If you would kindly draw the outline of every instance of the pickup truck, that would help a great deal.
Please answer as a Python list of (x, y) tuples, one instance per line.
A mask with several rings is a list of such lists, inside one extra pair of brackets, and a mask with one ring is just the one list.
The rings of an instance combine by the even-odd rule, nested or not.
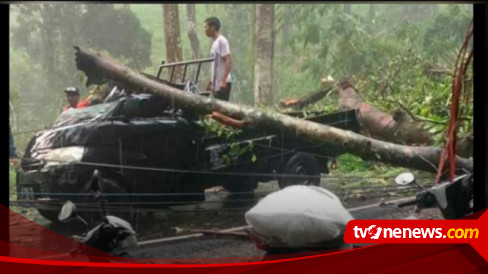
[[(126, 93), (123, 87), (112, 83), (110, 94), (104, 103), (84, 108), (71, 109), (62, 113), (51, 128), (36, 133), (27, 146), (17, 174), (18, 201), (20, 205), (33, 206), (47, 219), (56, 222), (59, 209), (66, 200), (89, 204), (90, 178), (94, 170), (98, 169), (105, 179), (104, 192), (108, 200), (123, 207), (142, 208), (146, 207), (155, 208), (204, 201), (204, 189), (214, 186), (222, 186), (232, 193), (252, 193), (258, 182), (278, 180), (280, 187), (296, 184), (318, 185), (323, 174), (328, 174), (328, 160), (344, 152), (340, 147), (326, 143), (316, 144), (281, 132), (243, 131), (231, 138), (222, 137), (207, 128), (203, 122), (203, 118), (197, 115), (188, 115), (170, 108), (160, 97), (145, 93)], [(285, 114), (323, 124), (357, 132), (360, 127), (354, 109), (330, 114), (319, 112), (309, 113), (305, 119), (302, 112), (289, 112)], [(171, 84), (189, 93), (188, 85)]]

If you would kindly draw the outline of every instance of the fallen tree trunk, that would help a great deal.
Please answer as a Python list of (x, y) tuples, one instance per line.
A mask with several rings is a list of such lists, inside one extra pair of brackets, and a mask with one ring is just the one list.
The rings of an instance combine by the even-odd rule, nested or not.
[(293, 108), (297, 110), (299, 110), (306, 106), (310, 105), (320, 100), (324, 97), (332, 90), (332, 86), (326, 88), (318, 90), (312, 93), (298, 99), (285, 99), (280, 101), (280, 107), (283, 108)]
[[(99, 85), (109, 80), (114, 81), (137, 90), (144, 90), (165, 98), (170, 102), (179, 103), (182, 109), (188, 109), (200, 114), (205, 115), (215, 111), (243, 122), (242, 129), (255, 128), (285, 132), (315, 142), (326, 142), (342, 146), (346, 152), (357, 155), (365, 160), (378, 161), (392, 165), (435, 172), (442, 149), (437, 147), (413, 147), (393, 144), (366, 137), (362, 135), (332, 127), (296, 118), (286, 115), (239, 105), (207, 97), (196, 95), (176, 89), (148, 78), (122, 65), (116, 63), (106, 58), (76, 48), (76, 62), (78, 69), (83, 70), (88, 77), (88, 81)], [(472, 160), (456, 157), (456, 167), (472, 170), (473, 166)]]
[(402, 111), (396, 111), (394, 115), (384, 112), (369, 104), (362, 101), (353, 87), (348, 81), (341, 81), (339, 84), (339, 105), (340, 109), (358, 109), (358, 119), (364, 131), (369, 135), (374, 138), (399, 144), (416, 145), (429, 145), (433, 143), (432, 136), (429, 132), (422, 128), (420, 123), (414, 122), (408, 115)]
[[(339, 88), (339, 109), (358, 109), (358, 119), (365, 133), (374, 138), (399, 144), (416, 145), (429, 145), (433, 143), (432, 137), (430, 133), (422, 128), (419, 123), (409, 118), (408, 113), (399, 110), (393, 115), (384, 112), (369, 104), (362, 101), (352, 86), (346, 80), (338, 84)], [(331, 83), (322, 89), (297, 99), (285, 99), (280, 102), (280, 107), (285, 108), (292, 108), (299, 110), (322, 99), (326, 95), (333, 90)]]

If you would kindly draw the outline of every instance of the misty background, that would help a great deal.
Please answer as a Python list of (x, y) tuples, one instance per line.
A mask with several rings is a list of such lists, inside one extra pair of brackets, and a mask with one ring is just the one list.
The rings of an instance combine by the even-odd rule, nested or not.
[[(392, 109), (396, 100), (409, 107), (412, 113), (429, 119), (443, 121), (447, 119), (452, 77), (447, 73), (452, 70), (466, 30), (472, 18), (472, 4), (274, 4), (273, 93), (276, 103), (279, 99), (304, 95), (320, 87), (320, 79), (326, 75), (335, 77), (350, 76), (364, 100), (371, 102), (387, 111)], [(155, 75), (161, 61), (166, 60), (165, 29), (162, 4), (84, 4), (56, 3), (42, 4), (10, 4), (10, 102), (10, 123), (18, 151), (22, 155), (27, 142), (36, 131), (51, 125), (66, 104), (64, 87), (75, 85), (81, 90), (81, 99), (88, 95), (84, 77), (76, 70), (73, 45), (108, 56), (136, 70)], [(209, 57), (211, 41), (204, 33), (204, 19), (215, 15), (222, 21), (221, 33), (229, 40), (233, 63), (233, 83), (230, 101), (250, 105), (254, 102), (254, 79), (255, 47), (254, 43), (255, 11), (253, 4), (178, 4), (182, 57), (185, 61), (194, 57), (188, 33), (188, 5), (194, 6), (197, 38), (200, 44), (199, 58)], [(471, 120), (461, 126), (460, 132), (472, 132), (472, 107), (466, 107), (466, 115)], [(324, 108), (336, 105), (333, 98), (325, 98), (321, 104)], [(386, 93), (379, 96), (378, 91), (382, 85), (387, 85)], [(445, 126), (434, 129), (440, 133), (445, 130)], [(208, 82), (204, 73), (199, 82)], [(435, 68), (443, 73), (432, 73), (431, 68)]]

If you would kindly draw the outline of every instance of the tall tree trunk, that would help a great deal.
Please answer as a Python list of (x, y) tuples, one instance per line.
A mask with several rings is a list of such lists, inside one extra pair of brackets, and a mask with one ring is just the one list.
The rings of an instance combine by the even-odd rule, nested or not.
[(40, 28), (42, 50), (41, 54), (42, 58), (43, 66), (46, 72), (50, 82), (54, 88), (59, 88), (60, 82), (59, 78), (55, 77), (56, 73), (56, 62), (55, 58), (56, 54), (56, 46), (53, 39), (55, 36), (53, 32), (53, 28), (47, 27), (51, 24), (45, 21), (51, 20), (52, 17), (50, 16), (49, 12), (52, 7), (48, 4), (44, 4), (40, 6), (40, 15), (44, 23), (39, 26)]
[(187, 33), (190, 41), (190, 43), (192, 50), (192, 59), (198, 59), (200, 55), (200, 45), (197, 33), (196, 12), (195, 8), (195, 4), (186, 4), (187, 29), (188, 29)]
[(256, 105), (269, 105), (273, 103), (273, 93), (272, 89), (273, 75), (274, 39), (274, 4), (255, 4), (255, 35), (254, 39), (255, 49), (254, 83), (255, 106)]
[[(90, 53), (76, 48), (76, 60), (77, 68), (85, 72), (88, 78), (96, 84), (103, 84), (110, 79), (127, 87), (154, 93), (184, 109), (190, 110), (200, 114), (208, 114), (214, 111), (236, 119), (243, 120), (243, 129), (254, 128), (291, 134), (310, 141), (320, 143), (325, 142), (343, 147), (346, 152), (354, 154), (366, 160), (383, 162), (391, 165), (430, 171), (435, 171), (442, 149), (437, 147), (417, 147), (398, 145), (377, 140), (355, 133), (278, 113), (257, 109), (207, 97), (191, 94), (150, 79), (124, 66), (118, 64), (104, 57)], [(473, 169), (473, 161), (456, 156), (455, 160), (457, 168)]]
[(433, 17), (437, 16), (438, 10), (438, 6), (439, 8), (438, 4), (432, 4), (432, 9), (431, 7), (432, 11), (432, 17)]
[[(164, 21), (163, 24), (165, 41), (166, 49), (166, 62), (169, 63), (175, 62), (182, 61), (182, 51), (180, 30), (179, 19), (178, 4), (163, 4), (163, 17)], [(175, 68), (172, 80), (174, 82), (180, 82), (182, 77), (182, 67), (175, 67)], [(168, 80), (171, 74), (171, 69), (168, 72)]]
[(351, 4), (344, 4), (344, 13), (348, 15), (351, 15)]
[(290, 29), (290, 25), (288, 20), (286, 20), (287, 16), (290, 16), (292, 12), (291, 4), (283, 4), (284, 6), (284, 13), (285, 15), (282, 24), (282, 43), (284, 46), (289, 39)]
[(288, 98), (288, 99), (281, 100), (279, 106), (282, 108), (288, 108), (292, 107), (297, 110), (299, 110), (307, 106), (317, 102), (327, 95), (331, 91), (332, 87), (328, 86), (316, 91), (301, 97), (297, 99)]
[(375, 4), (371, 4), (369, 5), (368, 16), (368, 22), (373, 22), (375, 15), (376, 11), (376, 7)]

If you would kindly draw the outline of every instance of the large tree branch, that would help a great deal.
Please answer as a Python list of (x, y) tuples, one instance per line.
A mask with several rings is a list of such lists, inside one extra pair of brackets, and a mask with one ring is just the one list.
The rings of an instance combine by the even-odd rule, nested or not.
[[(325, 142), (341, 146), (347, 152), (359, 156), (365, 160), (378, 161), (396, 166), (400, 166), (434, 172), (435, 168), (428, 163), (438, 163), (442, 148), (434, 147), (414, 147), (398, 145), (369, 138), (355, 133), (273, 112), (262, 110), (188, 93), (150, 79), (122, 65), (116, 63), (108, 59), (82, 50), (77, 48), (76, 55), (77, 67), (86, 73), (93, 83), (102, 83), (110, 79), (137, 90), (144, 90), (180, 104), (182, 108), (191, 110), (204, 115), (215, 111), (238, 120), (244, 120), (243, 128), (259, 128), (268, 130), (283, 131), (314, 142), (320, 143)], [(456, 157), (456, 167), (472, 170), (473, 166), (472, 160)]]
[(299, 110), (306, 106), (310, 105), (320, 100), (332, 91), (333, 87), (331, 85), (323, 89), (318, 90), (310, 94), (308, 94), (300, 98), (296, 99), (287, 99), (280, 101), (280, 107), (285, 108), (293, 107), (295, 109)]

